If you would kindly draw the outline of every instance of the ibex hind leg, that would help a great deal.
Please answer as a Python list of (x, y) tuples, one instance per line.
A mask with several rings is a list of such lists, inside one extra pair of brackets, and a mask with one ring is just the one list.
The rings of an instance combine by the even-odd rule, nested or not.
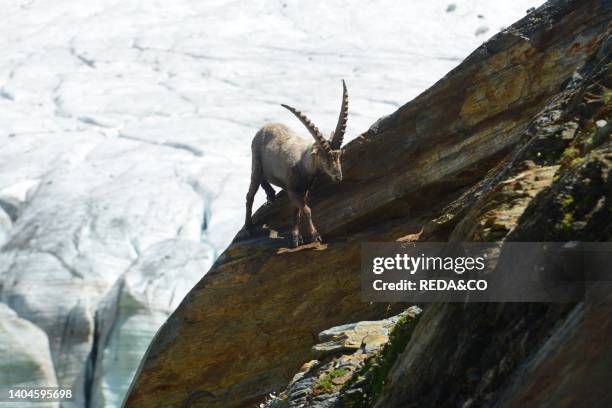
[(245, 224), (245, 228), (250, 235), (253, 231), (252, 214), (252, 208), (254, 200), (255, 195), (263, 179), (262, 168), (261, 163), (258, 157), (253, 153), (252, 164), (252, 168), (251, 179), (249, 189), (246, 196), (246, 207)]
[(266, 194), (267, 200), (270, 203), (274, 202), (276, 198), (276, 193), (272, 186), (267, 182), (267, 181), (263, 180), (261, 182), (261, 186), (264, 190)]

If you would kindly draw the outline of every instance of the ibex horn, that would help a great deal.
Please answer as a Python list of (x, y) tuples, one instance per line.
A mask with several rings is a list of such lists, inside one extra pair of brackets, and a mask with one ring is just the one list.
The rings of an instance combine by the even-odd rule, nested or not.
[(345, 135), (348, 118), (348, 97), (347, 88), (344, 80), (342, 80), (343, 88), (343, 94), (340, 112), (336, 128), (332, 135), (330, 144), (333, 149), (340, 149), (343, 142), (344, 135)]
[(302, 122), (312, 135), (316, 141), (325, 151), (330, 152), (331, 148), (328, 141), (324, 137), (319, 130), (303, 113), (292, 107), (284, 104), (280, 104), (282, 106), (290, 111)]

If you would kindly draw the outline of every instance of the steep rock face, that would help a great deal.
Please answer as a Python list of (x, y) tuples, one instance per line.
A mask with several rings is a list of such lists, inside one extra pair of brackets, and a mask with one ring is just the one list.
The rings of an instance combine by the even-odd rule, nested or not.
[[(607, 384), (610, 374), (612, 327), (609, 304), (588, 304), (438, 304), (427, 307), (408, 343), (387, 379), (375, 407), (464, 406), (606, 406), (612, 403), (612, 395)], [(612, 142), (609, 124), (612, 117), (612, 39), (606, 30), (591, 56), (566, 85), (534, 119), (527, 132), (530, 137), (515, 149), (508, 163), (480, 184), (496, 183), (489, 191), (477, 188), (450, 206), (471, 205), (450, 235), (457, 240), (550, 241), (610, 241), (612, 234)], [(598, 281), (602, 293), (609, 297), (609, 285)]]
[[(156, 335), (142, 363), (125, 405), (130, 406), (193, 406), (212, 407), (245, 406), (261, 399), (266, 393), (283, 388), (299, 366), (308, 360), (315, 333), (338, 324), (384, 316), (384, 305), (362, 303), (359, 294), (360, 241), (394, 240), (425, 226), (424, 240), (468, 239), (482, 236), (492, 240), (506, 235), (532, 199), (552, 182), (560, 160), (544, 164), (533, 149), (534, 157), (520, 157), (525, 141), (536, 139), (529, 126), (540, 111), (566, 87), (575, 71), (601, 49), (607, 35), (610, 7), (604, 0), (576, 2), (552, 1), (487, 42), (437, 84), (393, 114), (377, 122), (368, 131), (347, 146), (344, 158), (345, 182), (335, 185), (319, 179), (312, 194), (314, 217), (328, 244), (307, 246), (295, 251), (283, 249), (290, 213), (285, 197), (256, 213), (256, 222), (267, 225), (258, 237), (247, 239), (240, 233), (209, 273), (200, 281)], [(424, 345), (413, 349), (419, 357), (425, 350), (455, 350), (447, 343), (436, 341), (438, 326), (451, 337), (461, 321), (462, 307), (439, 305), (426, 309), (413, 338)], [(521, 315), (528, 321), (532, 315), (536, 332), (543, 318), (556, 322), (568, 313), (568, 308), (515, 305), (497, 315), (495, 305), (484, 309), (472, 304), (473, 315), (498, 316), (491, 327), (481, 317), (463, 330), (512, 327), (515, 317)], [(504, 190), (502, 182), (522, 172), (525, 189)], [(394, 393), (387, 391), (388, 400), (403, 404), (414, 388)], [(430, 364), (435, 352), (410, 370), (446, 363)], [(491, 202), (496, 196), (500, 206), (486, 206)], [(540, 333), (548, 333), (551, 328), (545, 324)], [(437, 370), (429, 369), (433, 381)], [(422, 381), (422, 389), (432, 384)], [(471, 228), (481, 222), (483, 228)]]

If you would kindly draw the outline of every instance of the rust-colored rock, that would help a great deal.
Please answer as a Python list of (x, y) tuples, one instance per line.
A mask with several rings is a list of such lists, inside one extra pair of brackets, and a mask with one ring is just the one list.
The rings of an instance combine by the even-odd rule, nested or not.
[[(303, 363), (308, 360), (318, 332), (340, 324), (382, 317), (391, 311), (384, 305), (371, 305), (360, 300), (360, 245), (361, 241), (394, 240), (425, 228), (420, 240), (441, 240), (482, 235), (483, 239), (494, 239), (496, 231), (506, 234), (520, 218), (526, 206), (553, 182), (553, 168), (533, 157), (522, 157), (522, 162), (534, 161), (537, 168), (518, 170), (515, 160), (525, 138), (533, 137), (528, 128), (538, 113), (562, 90), (577, 68), (601, 48), (609, 31), (610, 9), (605, 0), (555, 1), (529, 15), (476, 50), (463, 63), (427, 91), (391, 115), (380, 120), (345, 148), (345, 182), (333, 186), (322, 180), (312, 190), (313, 212), (327, 246), (291, 251), (280, 249), (288, 245), (262, 230), (261, 236), (245, 239), (241, 233), (158, 332), (141, 365), (126, 402), (127, 407), (249, 407), (271, 391), (282, 389)], [(259, 210), (253, 219), (260, 225), (266, 224), (286, 237), (290, 208), (284, 195), (274, 203)], [(426, 311), (419, 324), (422, 344), (434, 351), (441, 347), (423, 325), (449, 322), (461, 313), (451, 306), (439, 305)], [(412, 390), (396, 391), (387, 401), (402, 401)], [(498, 199), (503, 205), (488, 206), (485, 198)], [(556, 317), (564, 310), (545, 312)], [(443, 334), (457, 328), (450, 325)], [(535, 308), (525, 306), (525, 314)]]
[[(383, 408), (394, 407), (445, 406), (477, 407), (606, 406), (612, 405), (612, 393), (608, 385), (612, 370), (612, 326), (609, 282), (604, 280), (595, 283), (601, 299), (607, 295), (608, 304), (596, 304), (592, 301), (575, 304), (518, 303), (478, 304), (437, 304), (426, 307), (404, 350), (386, 378), (380, 395), (371, 406)], [(610, 120), (612, 116), (612, 99), (608, 96), (612, 87), (612, 39), (608, 30), (601, 45), (570, 81), (534, 119), (528, 133), (531, 137), (514, 149), (510, 160), (446, 208), (451, 217), (439, 217), (442, 225), (449, 220), (460, 219), (452, 228), (451, 240), (541, 241), (609, 242), (612, 238), (612, 143)]]

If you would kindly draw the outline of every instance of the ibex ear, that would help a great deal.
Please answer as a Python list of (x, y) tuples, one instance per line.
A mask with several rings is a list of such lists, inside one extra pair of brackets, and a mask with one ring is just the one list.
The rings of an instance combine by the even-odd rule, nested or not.
[(315, 146), (313, 146), (311, 153), (312, 156), (314, 156), (318, 155), (319, 151), (318, 152), (318, 148), (315, 144)]

